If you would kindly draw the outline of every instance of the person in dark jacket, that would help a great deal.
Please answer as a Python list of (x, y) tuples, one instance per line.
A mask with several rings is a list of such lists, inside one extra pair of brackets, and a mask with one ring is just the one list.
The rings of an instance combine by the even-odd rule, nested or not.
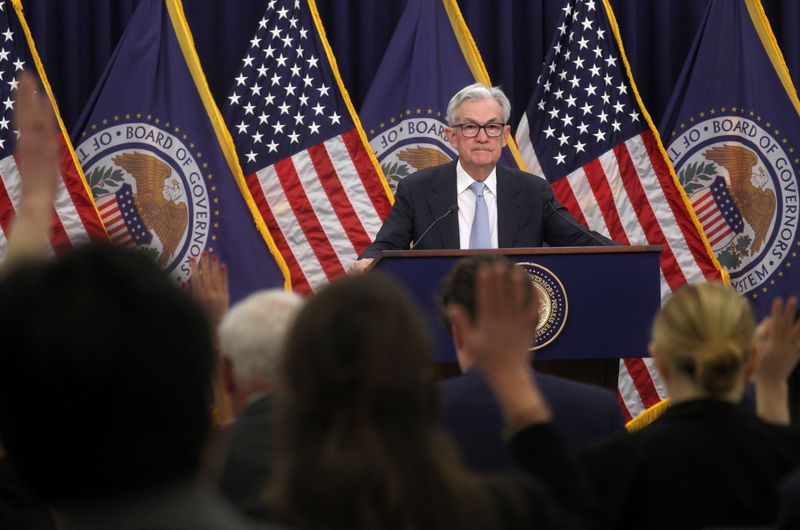
[[(585, 452), (585, 463), (606, 514), (603, 526), (616, 529), (692, 529), (770, 524), (778, 512), (778, 487), (782, 479), (800, 464), (800, 433), (788, 427), (789, 418), (786, 382), (799, 357), (800, 324), (792, 324), (797, 300), (791, 298), (786, 305), (776, 300), (758, 353), (754, 340), (755, 325), (748, 302), (734, 290), (716, 282), (684, 286), (663, 307), (653, 325), (651, 350), (673, 404), (657, 421), (639, 431), (597, 444)], [(759, 418), (739, 405), (746, 382), (755, 371), (757, 411)]]
[[(507, 472), (517, 469), (517, 463), (508, 442), (503, 436), (503, 417), (493, 392), (475, 365), (475, 353), (466, 348), (462, 337), (456, 332), (453, 337), (459, 366), (463, 374), (439, 383), (442, 413), (441, 420), (443, 428), (452, 436), (468, 466), (473, 470), (489, 472)], [(560, 434), (576, 449), (609, 436), (625, 432), (623, 416), (614, 393), (603, 388), (550, 375), (536, 373), (534, 377), (553, 413), (553, 422)], [(483, 255), (465, 258), (457, 263), (443, 283), (441, 304), (445, 327), (449, 330), (455, 331), (447, 316), (450, 305), (455, 304), (465, 308), (474, 319), (475, 312), (475, 277), (479, 266), (505, 262), (505, 259), (497, 256)]]

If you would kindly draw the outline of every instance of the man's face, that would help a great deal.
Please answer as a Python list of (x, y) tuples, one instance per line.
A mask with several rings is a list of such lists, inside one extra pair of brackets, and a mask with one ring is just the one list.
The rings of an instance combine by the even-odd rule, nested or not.
[[(445, 128), (448, 139), (458, 152), (462, 166), (473, 178), (479, 175), (484, 178), (495, 166), (501, 155), (502, 149), (506, 146), (510, 128), (507, 124), (499, 137), (489, 137), (483, 128), (474, 138), (465, 137), (460, 127)], [(459, 106), (457, 125), (469, 124), (484, 125), (491, 123), (503, 124), (502, 108), (493, 98), (488, 99), (468, 101)]]

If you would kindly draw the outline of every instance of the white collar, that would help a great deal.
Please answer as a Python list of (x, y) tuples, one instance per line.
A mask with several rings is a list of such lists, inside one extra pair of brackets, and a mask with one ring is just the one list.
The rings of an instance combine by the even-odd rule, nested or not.
[[(471, 184), (476, 181), (462, 167), (459, 159), (456, 165), (457, 181), (457, 195), (468, 189)], [(496, 196), (497, 192), (496, 190), (497, 186), (496, 165), (487, 178), (483, 181), (485, 185), (485, 189)]]

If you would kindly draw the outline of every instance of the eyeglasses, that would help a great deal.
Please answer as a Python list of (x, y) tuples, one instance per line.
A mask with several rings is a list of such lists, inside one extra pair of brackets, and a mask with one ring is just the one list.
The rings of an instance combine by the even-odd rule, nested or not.
[(502, 123), (496, 123), (492, 122), (484, 125), (480, 125), (472, 123), (453, 125), (452, 128), (460, 128), (463, 136), (467, 138), (472, 138), (477, 137), (481, 129), (483, 129), (488, 137), (497, 137), (501, 136), (506, 125)]

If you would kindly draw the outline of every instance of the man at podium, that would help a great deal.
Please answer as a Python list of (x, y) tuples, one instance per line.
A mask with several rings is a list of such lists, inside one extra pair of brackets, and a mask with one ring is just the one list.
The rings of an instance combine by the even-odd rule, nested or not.
[(451, 98), (447, 110), (447, 138), (459, 154), (457, 161), (419, 171), (400, 181), (395, 196), (395, 203), (373, 242), (362, 254), (350, 271), (357, 272), (365, 269), (382, 250), (507, 248), (511, 247), (572, 246), (613, 245), (612, 241), (580, 225), (556, 199), (546, 179), (522, 171), (497, 165), (510, 133), (510, 102), (500, 88), (477, 83), (462, 89)]

